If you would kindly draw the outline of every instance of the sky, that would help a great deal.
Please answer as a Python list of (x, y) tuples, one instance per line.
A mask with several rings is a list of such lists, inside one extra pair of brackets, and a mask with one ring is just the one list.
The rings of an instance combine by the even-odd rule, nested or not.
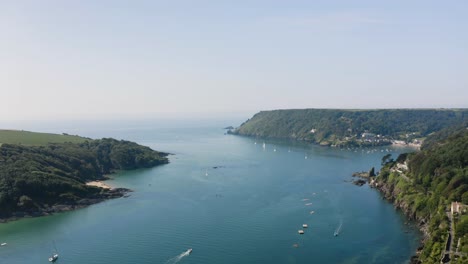
[(164, 1), (93, 1), (12, 1), (0, 0), (0, 120), (107, 119), (153, 117), (250, 115), (262, 110), (299, 108), (468, 108), (468, 1), (409, 1), (405, 0), (381, 1), (331, 1), (220, 0)]

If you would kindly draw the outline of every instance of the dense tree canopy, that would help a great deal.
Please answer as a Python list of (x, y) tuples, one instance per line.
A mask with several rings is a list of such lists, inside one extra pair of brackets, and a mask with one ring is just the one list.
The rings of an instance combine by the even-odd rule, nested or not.
[(288, 138), (311, 141), (317, 143), (335, 144), (344, 141), (350, 142), (353, 137), (357, 139), (365, 132), (397, 139), (407, 139), (415, 137), (423, 137), (441, 129), (468, 121), (468, 110), (464, 109), (456, 110), (447, 110), (429, 109), (425, 110), (405, 109), (381, 110), (349, 110), (327, 109), (304, 109), (300, 110), (284, 110), (264, 111), (257, 113), (232, 133), (257, 137)]
[(4, 144), (0, 146), (0, 217), (6, 217), (16, 211), (34, 211), (47, 204), (60, 204), (73, 203), (82, 198), (97, 194), (103, 190), (85, 185), (88, 180), (103, 179), (103, 175), (111, 173), (115, 170), (122, 170), (141, 168), (147, 168), (168, 162), (167, 155), (129, 141), (120, 141), (113, 139), (103, 139), (99, 140), (90, 140), (80, 143), (64, 143), (50, 144), (43, 146), (26, 146), (10, 144)]
[[(378, 178), (379, 184), (385, 186), (384, 190), (390, 193), (395, 202), (405, 209), (407, 213), (420, 221), (428, 224), (429, 238), (426, 242), (420, 258), (424, 263), (439, 263), (448, 233), (449, 222), (447, 216), (447, 211), (453, 201), (460, 201), (468, 205), (468, 132), (467, 128), (454, 127), (435, 134), (430, 137), (436, 138), (420, 152), (402, 155), (395, 161), (388, 159)], [(468, 215), (458, 215), (454, 217), (456, 236), (454, 241), (460, 240), (462, 246), (461, 250), (468, 254)], [(396, 169), (402, 163), (408, 164), (408, 170), (402, 172)], [(466, 263), (467, 259), (460, 258), (452, 263)]]

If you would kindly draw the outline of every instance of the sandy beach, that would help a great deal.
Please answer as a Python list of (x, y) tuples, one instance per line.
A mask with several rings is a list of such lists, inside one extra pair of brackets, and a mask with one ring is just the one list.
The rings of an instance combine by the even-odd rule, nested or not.
[(111, 186), (107, 184), (102, 181), (92, 181), (87, 183), (86, 184), (86, 185), (91, 186), (93, 186), (102, 188), (106, 189), (110, 189), (114, 188), (112, 187)]

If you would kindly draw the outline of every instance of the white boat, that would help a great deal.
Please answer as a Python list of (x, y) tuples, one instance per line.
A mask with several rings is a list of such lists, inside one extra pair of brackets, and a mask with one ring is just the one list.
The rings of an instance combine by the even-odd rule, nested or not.
[(0, 246), (6, 246), (8, 244), (6, 243), (1, 243)]
[(187, 250), (187, 254), (191, 254), (193, 249), (191, 248)]
[(58, 256), (57, 250), (55, 245), (55, 241), (53, 241), (54, 250), (55, 250), (52, 256), (48, 258), (49, 262), (54, 262), (58, 259), (59, 255)]
[(48, 258), (49, 262), (55, 262), (58, 258), (59, 255), (56, 253), (54, 255)]

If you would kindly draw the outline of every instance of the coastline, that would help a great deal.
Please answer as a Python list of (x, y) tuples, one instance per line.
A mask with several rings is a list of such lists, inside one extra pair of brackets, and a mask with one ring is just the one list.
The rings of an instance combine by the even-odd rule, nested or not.
[(91, 181), (86, 183), (87, 186), (92, 186), (101, 188), (111, 190), (115, 188), (115, 187), (112, 186), (107, 183), (104, 183), (106, 182), (99, 180), (95, 180), (97, 181)]
[(409, 206), (403, 203), (397, 203), (392, 193), (386, 184), (380, 184), (374, 179), (367, 183), (370, 187), (376, 189), (382, 195), (382, 199), (384, 199), (393, 205), (395, 209), (402, 211), (407, 221), (413, 221), (421, 232), (422, 234), (422, 238), (420, 244), (418, 248), (410, 258), (409, 261), (410, 264), (417, 264), (421, 263), (419, 260), (420, 251), (424, 246), (426, 241), (429, 237), (428, 229), (428, 225), (423, 219), (419, 219), (414, 215), (412, 215), (409, 209)]
[(87, 186), (91, 186), (101, 188), (102, 190), (99, 194), (76, 201), (77, 202), (56, 204), (51, 206), (46, 206), (36, 211), (20, 211), (14, 212), (11, 216), (3, 218), (0, 217), (0, 224), (23, 219), (36, 217), (49, 216), (58, 213), (76, 210), (87, 207), (91, 205), (106, 201), (107, 200), (119, 198), (123, 197), (127, 197), (129, 192), (133, 192), (131, 189), (123, 188), (116, 188), (109, 185), (100, 181), (93, 181), (85, 184)]

